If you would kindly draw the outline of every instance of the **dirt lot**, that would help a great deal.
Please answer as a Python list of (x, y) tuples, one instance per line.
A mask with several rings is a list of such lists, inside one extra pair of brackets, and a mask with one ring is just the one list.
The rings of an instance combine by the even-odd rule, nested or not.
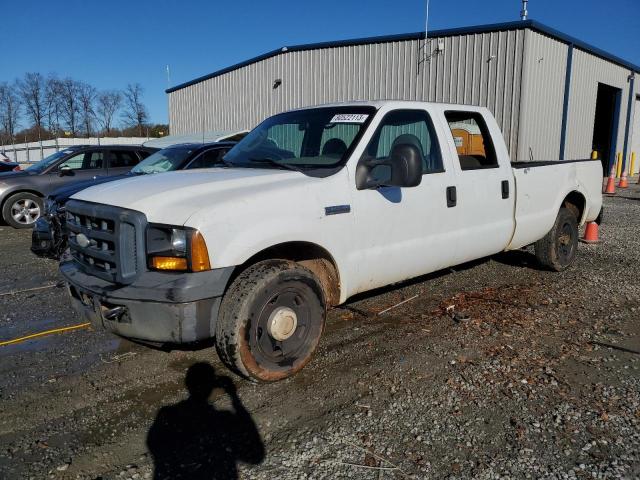
[[(321, 346), (312, 363), (293, 379), (270, 385), (255, 386), (226, 373), (211, 347), (177, 351), (154, 350), (85, 328), (0, 348), (0, 478), (113, 479), (152, 478), (154, 468), (164, 478), (327, 478), (640, 478), (640, 189), (636, 186), (607, 200), (601, 246), (582, 245), (576, 266), (562, 275), (538, 269), (530, 252), (511, 252), (358, 298), (331, 312)], [(0, 296), (0, 341), (32, 332), (78, 324), (61, 288), (54, 288)], [(56, 264), (35, 258), (28, 250), (29, 233), (2, 227), (0, 231), (0, 293), (58, 283)], [(412, 299), (380, 316), (381, 311), (406, 299)], [(191, 396), (184, 388), (188, 371)], [(211, 368), (221, 376), (212, 381)]]

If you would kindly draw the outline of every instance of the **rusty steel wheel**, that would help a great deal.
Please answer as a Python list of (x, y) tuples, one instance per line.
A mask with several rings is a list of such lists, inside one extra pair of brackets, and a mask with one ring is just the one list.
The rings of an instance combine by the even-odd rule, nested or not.
[(538, 260), (541, 264), (550, 269), (556, 271), (560, 271), (564, 270), (573, 264), (577, 255), (578, 241), (578, 228), (577, 219), (574, 213), (570, 210), (566, 208), (561, 208), (559, 212), (554, 225), (549, 233), (535, 244), (535, 253)]
[(237, 373), (253, 381), (268, 382), (280, 380), (294, 375), (309, 362), (319, 342), (324, 326), (326, 314), (326, 303), (319, 281), (311, 271), (293, 262), (278, 260), (269, 260), (253, 265), (243, 272), (232, 284), (223, 299), (216, 327), (216, 345), (219, 356), (226, 365)]

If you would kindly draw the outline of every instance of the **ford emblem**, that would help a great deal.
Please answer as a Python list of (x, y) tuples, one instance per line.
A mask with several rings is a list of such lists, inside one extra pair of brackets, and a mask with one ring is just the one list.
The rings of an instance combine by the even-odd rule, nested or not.
[(90, 245), (90, 241), (87, 236), (82, 233), (80, 233), (76, 235), (76, 241), (79, 246), (83, 248), (85, 248), (89, 246)]

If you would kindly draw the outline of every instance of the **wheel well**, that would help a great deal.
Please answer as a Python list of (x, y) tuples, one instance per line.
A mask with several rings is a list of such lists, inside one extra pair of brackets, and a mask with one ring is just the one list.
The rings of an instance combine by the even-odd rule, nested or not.
[(574, 191), (567, 195), (563, 201), (562, 206), (570, 210), (576, 217), (578, 223), (580, 223), (584, 213), (586, 205), (586, 200), (582, 193)]
[(230, 283), (243, 271), (248, 267), (260, 261), (271, 259), (280, 259), (294, 261), (304, 266), (313, 272), (318, 278), (325, 294), (326, 301), (329, 306), (334, 306), (338, 304), (340, 300), (340, 280), (338, 270), (335, 261), (329, 252), (325, 249), (316, 244), (308, 242), (287, 242), (272, 246), (261, 251), (251, 257), (243, 264), (236, 268), (229, 282)]

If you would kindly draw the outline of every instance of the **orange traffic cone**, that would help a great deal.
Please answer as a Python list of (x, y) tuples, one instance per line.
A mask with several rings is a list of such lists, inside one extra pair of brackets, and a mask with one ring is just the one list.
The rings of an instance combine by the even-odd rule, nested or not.
[(623, 170), (621, 177), (618, 187), (621, 188), (628, 188), (628, 178), (626, 170), (624, 172)]
[(588, 222), (585, 230), (584, 237), (580, 241), (584, 243), (595, 244), (600, 242), (599, 237), (599, 228), (597, 222)]
[(615, 195), (615, 164), (611, 169), (604, 194), (609, 195)]

